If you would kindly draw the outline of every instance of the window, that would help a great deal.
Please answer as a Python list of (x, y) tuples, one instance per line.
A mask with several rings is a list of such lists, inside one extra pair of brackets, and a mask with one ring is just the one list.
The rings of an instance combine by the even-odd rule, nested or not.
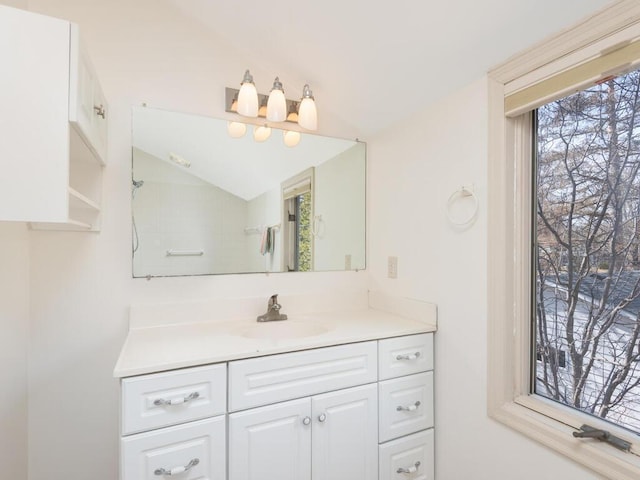
[[(492, 417), (611, 479), (640, 479), (640, 437), (635, 424), (638, 389), (640, 346), (634, 330), (638, 324), (631, 297), (636, 297), (636, 258), (634, 210), (640, 202), (640, 187), (635, 182), (635, 154), (640, 148), (635, 136), (636, 117), (632, 117), (633, 79), (640, 64), (640, 3), (626, 0), (614, 4), (575, 27), (492, 70), (489, 75), (488, 300), (488, 413)], [(587, 424), (630, 443), (626, 452), (603, 441), (573, 437)], [(603, 159), (611, 157), (612, 145), (617, 145), (619, 165), (606, 166)], [(611, 182), (603, 169), (616, 169), (618, 182)], [(608, 98), (610, 86), (619, 88), (614, 97)], [(572, 144), (573, 153), (560, 149)], [(609, 196), (606, 213), (602, 203)], [(610, 211), (618, 209), (618, 220)]]
[(534, 289), (535, 325), (534, 348), (540, 359), (534, 373), (533, 391), (537, 394), (640, 433), (640, 190), (640, 72), (634, 71), (598, 83), (591, 87), (542, 106), (534, 112), (535, 201), (536, 219), (534, 226)]
[(282, 185), (283, 211), (283, 218), (289, 219), (284, 226), (283, 262), (285, 262), (283, 270), (305, 272), (313, 270), (313, 239), (312, 230), (314, 183), (315, 171), (311, 167), (300, 174), (285, 181)]

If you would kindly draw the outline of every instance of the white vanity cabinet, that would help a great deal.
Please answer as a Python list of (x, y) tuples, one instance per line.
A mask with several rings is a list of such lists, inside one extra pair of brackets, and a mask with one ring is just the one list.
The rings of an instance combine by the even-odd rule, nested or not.
[(0, 220), (32, 222), (32, 228), (90, 231), (99, 231), (102, 194), (102, 171), (106, 157), (107, 106), (90, 60), (80, 45), (78, 27), (70, 22), (0, 5), (0, 57), (3, 63), (3, 73), (0, 77), (0, 129), (3, 133), (3, 140), (0, 144), (0, 166), (4, 173), (0, 178)]
[(434, 480), (433, 405), (433, 334), (426, 333), (249, 358), (122, 379), (121, 480), (147, 480), (177, 476), (186, 479), (230, 480)]

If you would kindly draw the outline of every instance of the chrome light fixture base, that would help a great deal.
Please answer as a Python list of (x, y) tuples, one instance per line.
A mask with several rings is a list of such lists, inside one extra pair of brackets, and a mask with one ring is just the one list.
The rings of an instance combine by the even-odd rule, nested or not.
[[(238, 114), (239, 113), (231, 108), (234, 103), (234, 99), (236, 99), (240, 89), (225, 87), (225, 112)], [(296, 112), (299, 104), (299, 100), (294, 100), (286, 99), (287, 112)], [(268, 95), (258, 93), (258, 105), (266, 104), (268, 100)], [(291, 117), (296, 119), (294, 120), (286, 119), (281, 122), (283, 123), (293, 123), (297, 124), (297, 118), (295, 117)], [(267, 118), (263, 116), (258, 116), (258, 118)]]

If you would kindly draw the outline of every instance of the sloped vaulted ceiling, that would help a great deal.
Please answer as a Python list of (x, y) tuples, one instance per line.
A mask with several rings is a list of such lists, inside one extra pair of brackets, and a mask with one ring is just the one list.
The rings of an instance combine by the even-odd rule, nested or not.
[[(311, 83), (319, 107), (320, 122), (324, 111), (368, 136), (424, 108), (430, 103), (481, 76), (491, 67), (523, 49), (572, 24), (610, 3), (606, 0), (404, 0), (374, 2), (369, 0), (283, 0), (234, 2), (213, 0), (166, 0), (188, 16), (204, 24), (222, 38), (226, 39), (243, 55), (247, 68), (263, 72), (273, 72), (269, 78), (256, 78), (257, 90), (267, 93), (276, 74), (283, 80), (288, 99), (299, 97), (303, 83)], [(239, 71), (236, 78), (239, 84), (243, 72)]]

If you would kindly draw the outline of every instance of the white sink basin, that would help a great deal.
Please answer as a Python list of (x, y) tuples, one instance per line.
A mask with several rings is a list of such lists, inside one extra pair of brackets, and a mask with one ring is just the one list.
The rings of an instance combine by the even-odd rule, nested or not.
[(278, 321), (258, 323), (247, 328), (242, 331), (240, 335), (246, 338), (267, 339), (288, 339), (310, 337), (320, 335), (326, 333), (329, 329), (323, 326), (319, 325), (296, 322), (286, 320), (282, 321)]

